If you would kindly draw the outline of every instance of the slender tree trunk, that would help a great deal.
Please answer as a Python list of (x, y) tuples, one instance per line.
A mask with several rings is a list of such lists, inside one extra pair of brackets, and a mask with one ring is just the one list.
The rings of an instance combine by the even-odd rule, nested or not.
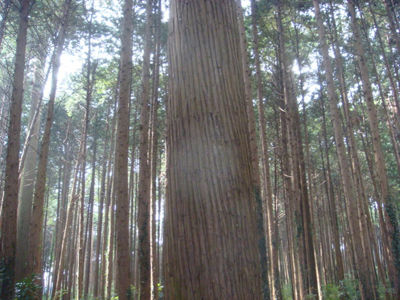
[(7, 19), (8, 15), (11, 8), (11, 0), (4, 0), (2, 6), (2, 13), (0, 27), (0, 52), (2, 48), (2, 42), (3, 42), (5, 27), (6, 29)]
[[(91, 184), (89, 194), (89, 200), (87, 216), (87, 223), (86, 221), (87, 227), (86, 231), (87, 237), (85, 238), (86, 260), (85, 267), (84, 290), (83, 294), (86, 299), (88, 297), (90, 284), (91, 267), (93, 248), (92, 235), (93, 229), (94, 207), (95, 188), (96, 174), (96, 167), (97, 145), (97, 135), (94, 131), (93, 138), (93, 142), (92, 146), (93, 150), (92, 165)], [(94, 127), (96, 128), (97, 123)]]
[[(42, 236), (43, 226), (44, 198), (45, 192), (48, 155), (50, 143), (50, 139), (55, 100), (58, 80), (58, 73), (60, 65), (60, 60), (63, 49), (71, 4), (71, 0), (66, 0), (64, 4), (64, 8), (62, 20), (62, 24), (60, 30), (56, 53), (53, 64), (53, 71), (50, 95), (44, 133), (42, 140), (41, 151), (39, 155), (39, 162), (35, 188), (32, 216), (30, 227), (29, 246), (30, 252), (29, 250), (27, 265), (27, 274), (34, 273), (40, 277), (38, 281), (41, 285), (42, 269), (42, 246), (43, 234)], [(39, 295), (41, 298), (42, 292), (41, 290)]]
[(257, 241), (256, 211), (254, 197), (244, 89), (238, 34), (235, 0), (211, 1), (171, 1), (169, 30), (170, 72), (170, 98), (168, 102), (167, 182), (165, 261), (165, 299), (221, 299), (262, 299)]
[(383, 0), (387, 14), (389, 27), (390, 28), (391, 36), (395, 42), (396, 43), (397, 51), (399, 51), (400, 53), (400, 37), (398, 31), (396, 27), (395, 17), (393, 5), (391, 0)]
[(356, 272), (360, 281), (362, 298), (367, 300), (375, 298), (376, 292), (376, 288), (371, 283), (369, 277), (369, 271), (366, 269), (368, 265), (366, 256), (361, 252), (360, 245), (362, 245), (361, 237), (359, 233), (361, 230), (358, 220), (359, 218), (357, 205), (356, 201), (353, 200), (355, 196), (353, 181), (349, 173), (350, 167), (346, 153), (343, 135), (339, 113), (337, 105), (338, 103), (334, 85), (332, 66), (329, 57), (328, 47), (326, 41), (326, 37), (325, 28), (323, 23), (319, 5), (319, 0), (314, 0), (315, 15), (317, 20), (319, 36), (323, 58), (323, 62), (324, 66), (332, 117), (333, 121), (334, 132), (339, 163), (341, 174), (342, 183), (347, 203), (347, 214), (350, 225), (350, 232), (352, 237), (354, 254), (355, 254), (355, 266)]
[[(258, 20), (256, 2), (252, 0), (251, 5), (252, 27), (256, 73), (257, 81), (257, 99), (259, 115), (259, 126), (263, 175), (262, 181), (263, 181), (265, 205), (264, 209), (267, 217), (266, 228), (268, 235), (268, 244), (271, 266), (270, 270), (271, 294), (267, 288), (268, 276), (263, 274), (265, 268), (267, 270), (267, 259), (263, 244), (265, 244), (265, 234), (263, 229), (263, 232), (258, 224), (259, 236), (259, 247), (261, 263), (264, 299), (280, 299), (281, 295), (279, 279), (279, 274), (276, 247), (272, 246), (277, 243), (274, 238), (273, 229), (272, 191), (270, 173), (268, 146), (266, 131), (265, 113), (263, 95), (263, 86), (261, 74), (261, 68), (258, 38)], [(258, 223), (265, 223), (262, 219), (263, 213), (262, 214), (263, 208), (260, 202), (257, 206), (259, 217)], [(257, 169), (259, 168), (258, 163), (258, 151), (253, 152), (257, 159)], [(258, 179), (256, 183), (260, 184), (260, 179)], [(260, 176), (258, 171), (255, 175)], [(254, 118), (254, 112), (252, 117)]]
[(20, 7), (16, 54), (15, 59), (13, 82), (13, 87), (11, 99), (11, 105), (9, 121), (8, 138), (5, 175), (4, 192), (4, 199), (2, 205), (0, 249), (0, 266), (2, 270), (1, 275), (0, 298), (6, 300), (12, 300), (14, 295), (15, 273), (15, 264), (17, 237), (17, 215), (19, 188), (19, 157), (20, 143), (21, 121), (23, 94), (23, 86), (27, 38), (28, 20), (28, 16), (30, 5), (30, 0), (20, 0)]
[(69, 136), (70, 138), (70, 119), (67, 122), (67, 131), (66, 136), (64, 140), (64, 156), (67, 160), (64, 161), (62, 173), (62, 184), (60, 196), (60, 202), (59, 209), (57, 215), (57, 223), (55, 243), (54, 254), (53, 268), (52, 277), (52, 293), (50, 294), (50, 298), (54, 295), (54, 291), (56, 287), (58, 270), (60, 259), (61, 248), (62, 246), (63, 230), (65, 227), (66, 218), (67, 214), (67, 206), (69, 190), (70, 189), (71, 163), (67, 161), (70, 157)]
[[(376, 35), (377, 35), (381, 50), (380, 52), (384, 58), (385, 66), (387, 71), (387, 75), (389, 80), (391, 89), (394, 99), (395, 104), (397, 111), (397, 115), (400, 116), (400, 109), (399, 92), (396, 86), (394, 75), (392, 71), (392, 67), (386, 54), (385, 48), (380, 31), (378, 24), (376, 19), (374, 10), (372, 9), (372, 5), (368, 5), (371, 15), (373, 19), (376, 30)], [(395, 149), (395, 156), (398, 168), (398, 171), (400, 175), (400, 153), (396, 142), (394, 137), (393, 130), (393, 126), (389, 125), (392, 142)], [(387, 115), (387, 109), (385, 100), (382, 96), (382, 102), (384, 106), (385, 112)], [(400, 121), (398, 117), (395, 117), (396, 122), (398, 125)], [(388, 121), (389, 123), (389, 117), (387, 117)]]
[[(78, 298), (87, 297), (87, 292), (86, 287), (88, 288), (87, 282), (85, 282), (86, 278), (85, 273), (85, 252), (91, 253), (91, 249), (90, 244), (86, 243), (87, 239), (86, 238), (90, 229), (89, 225), (91, 212), (90, 196), (89, 194), (89, 199), (87, 217), (87, 221), (85, 225), (85, 218), (86, 178), (87, 146), (87, 141), (89, 133), (89, 129), (92, 95), (96, 70), (96, 63), (92, 62), (91, 54), (92, 46), (91, 42), (92, 36), (92, 29), (93, 7), (92, 5), (92, 10), (89, 21), (88, 27), (88, 48), (87, 59), (86, 80), (86, 84), (85, 88), (86, 94), (85, 116), (83, 122), (83, 127), (82, 138), (83, 142), (82, 165), (82, 178), (81, 180), (82, 186), (80, 204), (80, 215), (79, 248), (77, 263), (78, 263)], [(86, 267), (91, 267), (86, 265)]]
[[(101, 265), (104, 265), (104, 261), (102, 258), (102, 253), (105, 249), (101, 247), (102, 242), (107, 238), (102, 237), (103, 230), (106, 226), (103, 227), (104, 204), (106, 196), (106, 184), (108, 165), (109, 160), (107, 156), (108, 142), (105, 142), (104, 145), (102, 156), (102, 164), (100, 190), (99, 196), (100, 198), (99, 202), (99, 206), (97, 226), (97, 232), (95, 256), (93, 274), (93, 298), (98, 298), (101, 284), (101, 279), (102, 277), (100, 273), (101, 268), (100, 267), (100, 259), (101, 261)], [(109, 139), (109, 127), (110, 105), (108, 105), (107, 111), (106, 126), (106, 130), (105, 141), (108, 141)]]
[(326, 192), (329, 210), (329, 214), (333, 237), (334, 237), (334, 243), (337, 274), (337, 284), (344, 280), (344, 271), (343, 260), (340, 248), (340, 241), (338, 220), (335, 203), (334, 190), (332, 181), (331, 170), (331, 166), (327, 142), (328, 140), (326, 126), (326, 119), (324, 103), (321, 93), (321, 107), (323, 122), (323, 132), (324, 148), (324, 152), (326, 160), (326, 171), (323, 167), (324, 172), (323, 173), (325, 178)]
[[(101, 277), (99, 287), (99, 291), (100, 297), (107, 298), (107, 270), (108, 264), (107, 255), (110, 250), (109, 246), (110, 241), (109, 234), (111, 230), (110, 213), (111, 208), (112, 210), (113, 184), (112, 171), (114, 168), (113, 160), (115, 149), (116, 119), (117, 118), (113, 118), (111, 129), (111, 137), (110, 142), (111, 148), (108, 154), (107, 180), (106, 187), (105, 210), (103, 239), (101, 265)], [(112, 115), (115, 116), (116, 114), (116, 104), (113, 110), (114, 110)]]
[[(113, 277), (114, 271), (113, 265), (114, 258), (117, 254), (114, 246), (115, 244), (115, 215), (116, 215), (114, 207), (115, 207), (116, 198), (115, 194), (116, 194), (115, 188), (113, 187), (111, 196), (110, 201), (110, 206), (109, 210), (110, 216), (110, 228), (108, 238), (109, 238), (108, 247), (108, 251), (107, 274), (107, 279), (105, 287), (106, 291), (106, 295), (105, 298), (107, 299), (111, 298), (112, 294)], [(117, 286), (114, 287), (117, 288)]]
[(155, 46), (153, 78), (152, 99), (152, 106), (150, 138), (151, 139), (150, 143), (151, 147), (149, 153), (151, 156), (150, 175), (151, 179), (150, 198), (151, 203), (150, 212), (151, 221), (150, 228), (151, 242), (150, 240), (151, 258), (151, 299), (156, 300), (158, 299), (158, 286), (159, 280), (158, 275), (158, 268), (159, 262), (157, 254), (157, 220), (156, 216), (157, 212), (157, 179), (158, 143), (159, 134), (158, 131), (158, 110), (159, 104), (158, 95), (160, 71), (160, 49), (161, 51), (160, 38), (161, 12), (161, 0), (158, 1), (158, 9), (155, 32)]
[[(66, 278), (64, 270), (65, 270), (65, 261), (68, 261), (66, 256), (68, 248), (71, 231), (75, 230), (75, 226), (72, 227), (73, 223), (73, 219), (75, 219), (74, 212), (76, 207), (76, 203), (79, 197), (78, 190), (78, 178), (81, 171), (80, 167), (81, 164), (80, 156), (82, 152), (83, 142), (82, 139), (80, 143), (79, 155), (76, 163), (75, 170), (74, 179), (73, 179), (71, 195), (65, 221), (65, 227), (63, 228), (61, 244), (58, 266), (54, 269), (56, 270), (55, 275), (52, 298), (57, 299), (58, 295), (57, 294), (61, 292), (62, 284), (63, 279)], [(69, 266), (72, 267), (71, 263)]]
[(143, 59), (142, 80), (141, 108), (140, 123), (140, 140), (139, 155), (140, 159), (139, 172), (138, 209), (138, 218), (139, 242), (138, 246), (139, 256), (140, 295), (140, 300), (150, 300), (151, 296), (151, 272), (150, 249), (150, 175), (148, 162), (149, 142), (148, 136), (149, 130), (149, 107), (150, 87), (149, 83), (150, 79), (150, 62), (151, 40), (152, 10), (152, 0), (147, 0), (146, 9), (146, 17), (145, 40)]
[[(377, 112), (372, 91), (372, 87), (368, 70), (360, 32), (355, 8), (355, 4), (353, 0), (347, 0), (348, 6), (351, 17), (351, 23), (354, 35), (358, 66), (360, 71), (364, 97), (368, 110), (368, 117), (371, 130), (374, 155), (377, 171), (381, 200), (383, 204), (391, 206), (392, 205), (388, 185), (385, 162), (383, 152), (381, 138), (378, 128), (378, 121)], [(396, 229), (393, 225), (394, 219), (392, 214), (385, 210), (386, 216), (386, 224), (389, 234), (389, 238), (390, 242), (398, 242), (392, 238)], [(393, 286), (396, 291), (400, 291), (400, 266), (396, 266), (396, 271), (389, 272), (394, 275), (392, 275), (391, 279)], [(393, 249), (391, 259), (393, 261), (400, 261), (399, 253)], [(388, 267), (393, 269), (394, 262)]]
[(285, 102), (285, 107), (291, 152), (292, 178), (295, 198), (293, 198), (289, 201), (295, 202), (296, 208), (295, 207), (296, 218), (294, 221), (302, 228), (300, 245), (304, 248), (304, 257), (300, 260), (305, 262), (301, 267), (304, 268), (304, 278), (307, 288), (307, 294), (314, 295), (318, 295), (318, 284), (317, 280), (311, 224), (310, 206), (308, 196), (308, 188), (306, 182), (305, 174), (304, 155), (301, 135), (299, 131), (300, 123), (297, 104), (293, 98), (290, 86), (290, 77), (287, 64), (284, 29), (282, 24), (281, 1), (278, 4), (278, 15), (277, 20), (278, 24), (280, 57), (283, 75), (282, 77)]
[[(339, 80), (345, 118), (345, 122), (347, 129), (346, 131), (348, 136), (348, 148), (351, 156), (353, 175), (357, 189), (357, 197), (361, 219), (362, 236), (366, 255), (368, 255), (370, 264), (369, 269), (372, 270), (375, 268), (373, 264), (371, 244), (375, 245), (375, 237), (371, 235), (369, 223), (371, 223), (368, 204), (367, 206), (367, 197), (366, 197), (363, 179), (361, 172), (360, 165), (354, 133), (353, 125), (354, 121), (351, 119), (347, 88), (345, 81), (342, 62), (343, 60), (340, 52), (338, 40), (339, 40), (336, 28), (336, 23), (333, 14), (333, 10), (332, 3), (330, 3), (331, 7), (332, 20), (335, 40), (334, 39), (333, 48), (336, 58), (336, 64)], [(377, 287), (376, 277), (371, 275), (375, 272), (370, 272), (371, 276), (371, 282)], [(376, 261), (379, 270), (380, 260)], [(385, 282), (385, 278), (383, 278), (383, 282)]]

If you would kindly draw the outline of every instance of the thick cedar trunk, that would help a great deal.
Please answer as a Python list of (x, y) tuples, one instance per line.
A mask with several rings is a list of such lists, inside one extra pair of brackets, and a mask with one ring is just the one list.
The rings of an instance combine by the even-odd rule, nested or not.
[(2, 205), (1, 231), (0, 250), (0, 265), (3, 271), (1, 275), (0, 298), (6, 300), (13, 299), (15, 279), (15, 263), (17, 236), (17, 216), (19, 185), (18, 175), (19, 169), (19, 161), (20, 139), (23, 92), (23, 83), (24, 77), (27, 35), (30, 0), (20, 0), (19, 24), (17, 40), (17, 45), (14, 68), (13, 87), (11, 101), (8, 135), (4, 190), (4, 197)]
[(170, 54), (170, 96), (168, 104), (167, 181), (165, 268), (165, 298), (178, 300), (221, 299), (262, 299), (260, 276), (254, 196), (252, 188), (251, 159), (250, 155), (242, 70), (240, 58), (235, 1), (171, 1), (169, 50)]
[(138, 228), (139, 232), (138, 239), (139, 265), (140, 287), (140, 300), (149, 300), (151, 296), (150, 294), (151, 276), (150, 247), (150, 174), (148, 161), (149, 157), (149, 140), (148, 136), (149, 130), (149, 108), (150, 86), (150, 62), (151, 40), (152, 10), (152, 0), (147, 0), (146, 9), (146, 17), (145, 40), (143, 59), (142, 80), (141, 108), (140, 125), (140, 143), (139, 154), (140, 158), (139, 175), (138, 206)]
[(128, 156), (129, 134), (129, 106), (131, 90), (132, 72), (132, 43), (133, 21), (133, 14), (132, 10), (133, 4), (133, 0), (125, 0), (124, 7), (124, 19), (121, 54), (118, 105), (117, 118), (116, 153), (115, 162), (115, 177), (114, 179), (116, 200), (116, 212), (115, 216), (116, 220), (116, 230), (117, 274), (116, 287), (118, 294), (120, 300), (126, 300), (131, 299), (130, 288), (131, 280), (130, 265), (129, 223), (128, 173)]

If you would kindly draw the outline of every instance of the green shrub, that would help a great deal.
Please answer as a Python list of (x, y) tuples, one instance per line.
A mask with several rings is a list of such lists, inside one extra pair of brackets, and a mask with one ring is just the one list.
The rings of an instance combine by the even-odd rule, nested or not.
[(40, 295), (41, 286), (37, 283), (38, 276), (34, 274), (33, 274), (16, 283), (15, 288), (15, 299), (18, 300), (38, 300), (40, 299), (39, 295)]
[(285, 284), (282, 288), (282, 299), (285, 300), (292, 300), (292, 286), (289, 284)]
[(358, 280), (350, 277), (350, 275), (346, 274), (345, 279), (340, 282), (340, 284), (341, 288), (339, 293), (339, 297), (343, 299), (353, 300), (357, 300), (360, 299), (360, 292), (358, 288), (359, 284), (358, 285)]
[(335, 300), (339, 299), (339, 287), (333, 284), (328, 284), (324, 286), (323, 286), (322, 290), (323, 298), (325, 300)]

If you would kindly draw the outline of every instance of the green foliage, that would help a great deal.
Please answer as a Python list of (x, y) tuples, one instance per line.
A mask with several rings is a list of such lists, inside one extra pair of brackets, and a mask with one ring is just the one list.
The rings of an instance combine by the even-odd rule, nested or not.
[(160, 284), (162, 283), (158, 283), (157, 286), (159, 294), (159, 298), (162, 299), (164, 299), (164, 295), (163, 292), (164, 286)]
[(282, 288), (282, 299), (285, 300), (289, 300), (293, 299), (292, 296), (292, 286), (289, 284), (285, 284)]
[(21, 281), (17, 283), (16, 282), (15, 291), (15, 299), (22, 300), (39, 300), (40, 298), (39, 294), (40, 296), (41, 286), (37, 283), (38, 281), (38, 276), (34, 274), (31, 274), (31, 275), (25, 278)]
[(334, 300), (339, 299), (340, 291), (339, 292), (339, 287), (333, 284), (328, 284), (324, 286), (323, 286), (322, 290), (323, 298), (325, 300)]
[(352, 278), (348, 273), (345, 277), (345, 279), (340, 282), (341, 289), (340, 290), (339, 297), (342, 299), (356, 300), (360, 299), (360, 293), (358, 287), (359, 284), (357, 279)]

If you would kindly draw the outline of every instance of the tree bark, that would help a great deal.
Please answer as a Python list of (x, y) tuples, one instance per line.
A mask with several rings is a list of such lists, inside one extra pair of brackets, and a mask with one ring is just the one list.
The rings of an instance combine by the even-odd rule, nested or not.
[(13, 299), (14, 294), (15, 274), (15, 264), (17, 237), (17, 215), (19, 188), (19, 157), (20, 143), (21, 121), (23, 94), (23, 87), (27, 38), (28, 22), (28, 17), (30, 5), (30, 0), (20, 0), (19, 22), (13, 80), (13, 88), (12, 92), (9, 125), (4, 190), (4, 197), (2, 207), (0, 250), (0, 265), (2, 269), (0, 293), (0, 299), (9, 300)]
[(132, 45), (133, 23), (133, 0), (125, 0), (123, 11), (124, 22), (123, 29), (121, 55), (117, 119), (116, 151), (115, 166), (115, 178), (114, 178), (116, 201), (116, 212), (115, 216), (116, 220), (116, 230), (117, 238), (116, 242), (117, 262), (117, 274), (116, 287), (118, 294), (120, 300), (127, 300), (131, 299), (131, 291), (130, 286), (131, 282), (130, 265), (129, 225), (129, 209), (128, 186), (128, 157), (129, 135), (129, 105), (131, 92), (132, 72)]
[[(263, 174), (264, 197), (266, 205), (263, 206), (261, 195), (261, 189), (258, 159), (258, 150), (256, 153), (252, 148), (252, 154), (255, 158), (252, 157), (253, 167), (254, 169), (254, 159), (257, 158), (257, 171), (252, 174), (258, 176), (257, 180), (257, 184), (254, 191), (256, 199), (257, 222), (259, 253), (260, 253), (262, 286), (264, 299), (274, 299), (275, 295), (275, 274), (276, 269), (273, 265), (270, 269), (273, 282), (271, 285), (273, 292), (270, 296), (270, 290), (268, 286), (268, 271), (266, 240), (264, 226), (264, 215), (263, 211), (267, 211), (267, 216), (266, 229), (269, 234), (268, 238), (269, 244), (268, 248), (270, 253), (271, 261), (274, 262), (274, 250), (272, 246), (272, 217), (271, 219), (272, 213), (271, 207), (267, 204), (272, 204), (272, 195), (270, 178), (268, 146), (267, 142), (265, 118), (263, 98), (263, 88), (261, 74), (260, 58), (258, 40), (258, 21), (256, 9), (256, 4), (254, 0), (252, 0), (251, 3), (252, 28), (257, 84), (257, 95), (259, 115), (259, 125)], [(250, 94), (252, 100), (252, 94)], [(251, 146), (252, 142), (250, 141)]]
[[(44, 66), (40, 61), (37, 67), (36, 66), (34, 84), (31, 97), (32, 97), (28, 123), (28, 127), (32, 127), (32, 136), (29, 143), (24, 147), (27, 147), (26, 153), (26, 161), (21, 170), (21, 182), (19, 198), (18, 215), (17, 245), (16, 272), (16, 280), (19, 281), (28, 275), (25, 271), (28, 254), (28, 248), (30, 223), (32, 212), (32, 207), (35, 182), (37, 156), (39, 140), (39, 133), (41, 109), (39, 100), (43, 83), (43, 70)], [(37, 118), (34, 117), (37, 113)]]
[[(63, 49), (71, 4), (71, 0), (66, 0), (64, 6), (63, 16), (55, 55), (53, 65), (53, 70), (51, 88), (46, 121), (41, 147), (41, 151), (39, 155), (39, 161), (35, 189), (31, 223), (30, 225), (29, 248), (30, 250), (28, 255), (27, 268), (27, 274), (33, 273), (39, 276), (38, 281), (41, 285), (42, 269), (42, 256), (43, 224), (44, 202), (46, 179), (48, 156), (53, 115), (58, 79), (58, 73), (60, 66), (60, 60)], [(40, 290), (40, 298), (42, 292)]]
[(171, 2), (169, 30), (170, 91), (167, 116), (167, 186), (165, 253), (165, 298), (178, 300), (187, 299), (195, 300), (262, 299), (257, 236), (256, 217), (247, 122), (242, 68), (240, 64), (240, 55), (235, 1), (175, 1)]
[[(158, 290), (159, 276), (158, 267), (160, 263), (157, 254), (157, 180), (158, 158), (158, 152), (159, 148), (158, 143), (159, 136), (158, 127), (159, 122), (158, 120), (159, 96), (158, 89), (159, 91), (160, 68), (161, 61), (160, 60), (160, 52), (161, 48), (160, 39), (161, 11), (161, 0), (158, 3), (157, 16), (155, 30), (155, 51), (153, 63), (154, 67), (153, 76), (152, 99), (150, 142), (151, 146), (149, 152), (151, 156), (150, 175), (151, 179), (150, 196), (151, 205), (150, 210), (150, 215), (151, 219), (150, 230), (151, 242), (150, 240), (151, 258), (151, 297), (153, 300), (157, 300), (159, 296)], [(158, 221), (161, 222), (160, 218)]]
[(150, 86), (150, 63), (151, 41), (152, 11), (152, 0), (147, 0), (146, 5), (146, 16), (145, 41), (143, 58), (142, 81), (141, 108), (140, 123), (140, 137), (139, 156), (140, 160), (139, 171), (138, 209), (138, 243), (139, 265), (140, 287), (140, 300), (150, 300), (151, 296), (151, 272), (150, 249), (150, 173), (148, 161), (149, 159), (149, 108)]

